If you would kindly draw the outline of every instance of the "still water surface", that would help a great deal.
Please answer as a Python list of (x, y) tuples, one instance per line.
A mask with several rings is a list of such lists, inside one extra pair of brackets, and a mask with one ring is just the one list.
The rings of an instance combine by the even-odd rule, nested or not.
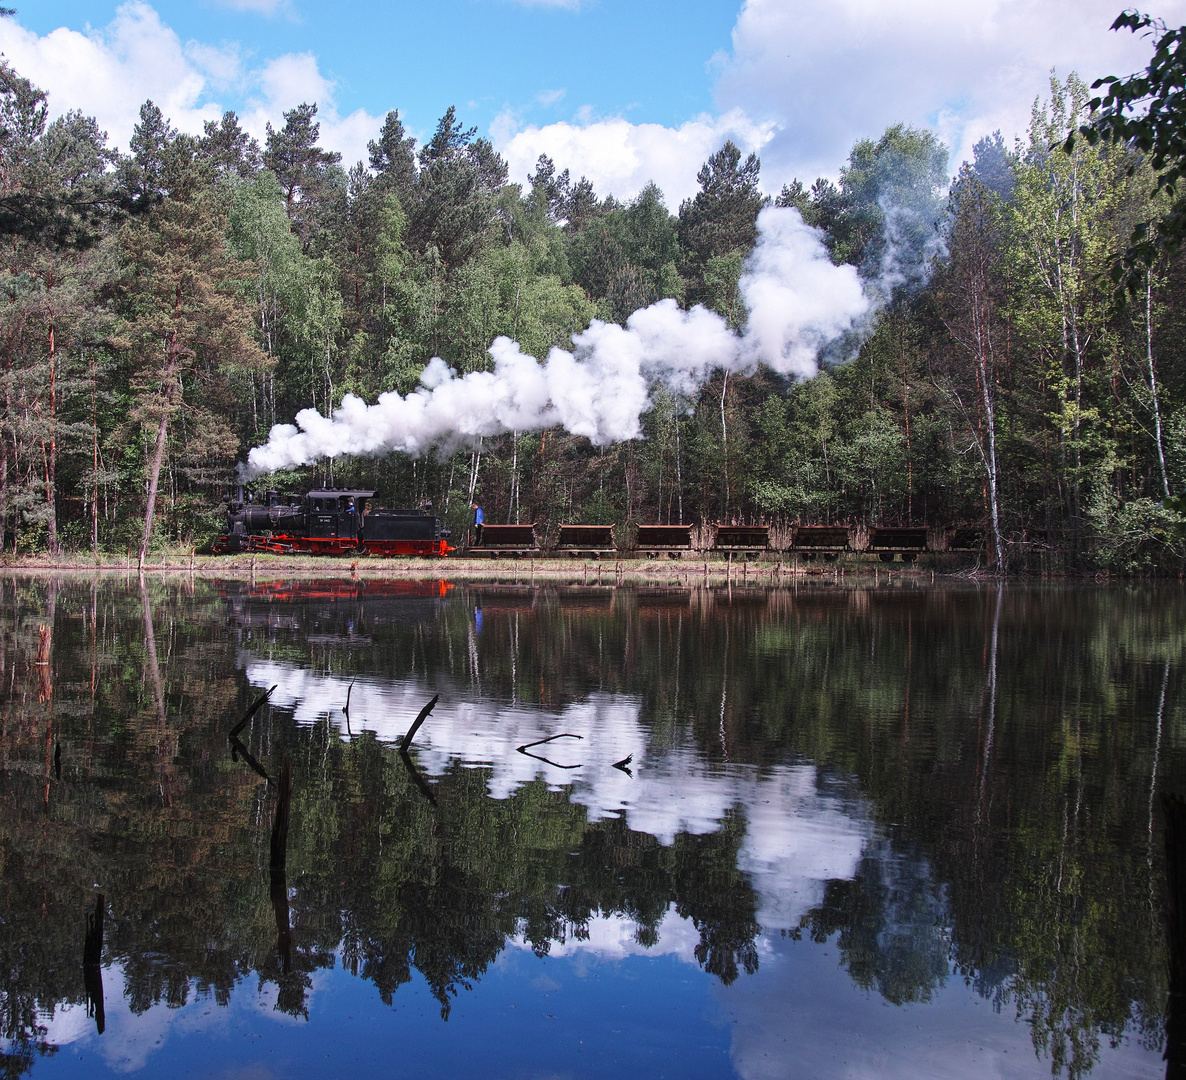
[[(1162, 792), (1186, 792), (1186, 596), (1180, 588), (891, 587), (667, 590), (326, 581), (181, 582), (0, 578), (0, 1044), (3, 1075), (750, 1077), (1161, 1077), (1167, 993)], [(290, 831), (274, 861), (272, 843), (284, 762), (291, 763)], [(434, 694), (440, 698), (402, 757), (402, 735)], [(228, 743), (248, 707), (274, 686), (269, 698)]]

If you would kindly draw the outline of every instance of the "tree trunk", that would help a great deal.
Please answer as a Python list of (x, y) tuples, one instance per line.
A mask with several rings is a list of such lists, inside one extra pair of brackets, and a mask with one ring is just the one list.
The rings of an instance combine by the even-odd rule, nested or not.
[(167, 411), (162, 414), (159, 422), (156, 445), (150, 469), (149, 486), (143, 534), (138, 554), (138, 569), (143, 569), (148, 545), (150, 541), (160, 477), (167, 437), (168, 415)]
[(720, 406), (720, 412), (722, 432), (725, 505), (723, 518), (728, 518), (729, 505), (731, 497), (729, 467), (729, 456), (727, 436), (726, 413), (726, 398), (729, 372), (725, 371)]
[(93, 471), (91, 509), (91, 523), (93, 555), (95, 562), (99, 563), (98, 538), (98, 501), (99, 469), (97, 411), (97, 385), (94, 360), (92, 356), (91, 367), (92, 393), (92, 443)]
[(1153, 352), (1152, 333), (1151, 275), (1147, 275), (1146, 288), (1146, 357), (1150, 386), (1156, 448), (1164, 496), (1168, 498), (1171, 494), (1165, 460), (1158, 386)]
[(5, 550), (8, 500), (9, 502), (9, 459), (7, 441), (0, 432), (0, 554)]
[(677, 414), (676, 423), (676, 478), (677, 500), (679, 519), (678, 524), (684, 524), (684, 515), (682, 501), (682, 479), (680, 443), (680, 420)]
[(48, 444), (45, 450), (45, 462), (46, 498), (48, 514), (47, 521), (48, 547), (51, 555), (57, 555), (59, 551), (56, 523), (56, 500), (55, 485), (56, 463), (56, 347), (55, 330), (52, 320), (49, 329), (48, 347), (49, 351), (49, 411), (50, 433)]
[(1001, 574), (1004, 570), (1003, 548), (1000, 530), (998, 492), (998, 473), (996, 452), (995, 407), (989, 382), (990, 375), (982, 353), (978, 360), (978, 364), (988, 445), (985, 457), (985, 464), (987, 476), (991, 527), (996, 559), (996, 573)]

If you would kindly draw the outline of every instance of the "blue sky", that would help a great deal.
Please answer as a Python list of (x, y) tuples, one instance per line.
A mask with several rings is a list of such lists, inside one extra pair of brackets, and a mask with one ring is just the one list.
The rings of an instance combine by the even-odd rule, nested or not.
[[(323, 142), (357, 161), (388, 108), (399, 108), (410, 130), (423, 138), (451, 103), (507, 156), (514, 180), (524, 178), (540, 151), (595, 181), (599, 191), (629, 197), (654, 178), (673, 207), (694, 190), (697, 167), (726, 137), (762, 154), (764, 187), (773, 191), (793, 176), (835, 175), (853, 142), (901, 121), (935, 129), (953, 150), (953, 170), (977, 138), (1000, 127), (1008, 139), (1023, 133), (1034, 98), (1045, 92), (1051, 69), (1092, 77), (1144, 66), (1148, 44), (1107, 30), (1121, 5), (1115, 0), (619, 0), (438, 0), (432, 4), (359, 0), (196, 0), (192, 2), (85, 0), (17, 1), (18, 17), (0, 22), (0, 47), (18, 69), (49, 91), (55, 111), (76, 108), (95, 114), (117, 144), (125, 145), (141, 100), (151, 96), (183, 130), (200, 130), (202, 120), (233, 107), (254, 133), (304, 99), (320, 102)], [(1157, 12), (1170, 23), (1186, 21), (1186, 0), (1167, 0)]]
[[(338, 94), (347, 110), (359, 104), (375, 114), (396, 107), (425, 127), (454, 102), (476, 123), (485, 127), (507, 106), (549, 120), (570, 97), (608, 113), (640, 113), (663, 124), (674, 124), (713, 106), (708, 66), (714, 54), (727, 48), (737, 12), (737, 0), (601, 0), (582, 9), (556, 5), (527, 6), (505, 0), (436, 0), (432, 3), (366, 2), (270, 4), (264, 0), (240, 10), (208, 0), (193, 3), (159, 2), (151, 5), (184, 42), (234, 43), (254, 58), (313, 51), (323, 73), (336, 82)], [(61, 26), (103, 29), (114, 20), (119, 3), (90, 0), (58, 0), (18, 8), (18, 21), (42, 36)], [(565, 90), (552, 108), (539, 103), (539, 97)]]

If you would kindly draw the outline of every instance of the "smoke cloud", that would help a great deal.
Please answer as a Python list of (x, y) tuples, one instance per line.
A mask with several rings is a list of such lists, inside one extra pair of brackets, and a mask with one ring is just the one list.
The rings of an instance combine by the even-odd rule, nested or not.
[(833, 265), (817, 231), (806, 225), (796, 209), (771, 207), (758, 216), (758, 241), (744, 267), (739, 287), (749, 315), (742, 333), (734, 333), (720, 316), (698, 305), (685, 312), (669, 298), (632, 313), (624, 327), (596, 320), (574, 337), (572, 350), (553, 347), (543, 361), (522, 352), (518, 343), (500, 335), (489, 348), (494, 370), (457, 376), (440, 357), (431, 359), (421, 376), (421, 386), (409, 394), (385, 393), (372, 405), (349, 393), (329, 418), (310, 408), (297, 413), (295, 425), (274, 425), (265, 444), (250, 450), (242, 479), (344, 455), (375, 455), (399, 450), (414, 456), (470, 444), (478, 437), (559, 426), (600, 446), (639, 437), (642, 417), (651, 405), (651, 388), (657, 383), (683, 394), (693, 394), (716, 370), (747, 372), (762, 364), (779, 373), (802, 379), (817, 373), (819, 351), (863, 319), (873, 306), (854, 267)]

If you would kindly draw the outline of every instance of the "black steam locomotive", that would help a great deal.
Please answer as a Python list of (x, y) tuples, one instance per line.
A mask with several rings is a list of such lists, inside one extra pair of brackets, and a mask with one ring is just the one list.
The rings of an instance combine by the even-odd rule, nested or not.
[(268, 490), (265, 503), (245, 502), (241, 492), (228, 504), (226, 533), (215, 540), (213, 550), (218, 553), (263, 552), (278, 553), (407, 555), (444, 557), (454, 550), (448, 543), (451, 533), (427, 509), (390, 509), (371, 506), (375, 491), (337, 488), (310, 491), (303, 496), (281, 496), (276, 490)]

